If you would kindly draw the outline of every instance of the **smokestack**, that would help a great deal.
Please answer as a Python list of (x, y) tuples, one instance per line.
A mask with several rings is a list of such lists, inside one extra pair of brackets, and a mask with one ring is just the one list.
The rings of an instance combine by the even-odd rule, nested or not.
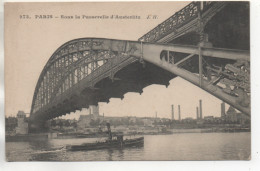
[(225, 117), (225, 103), (223, 101), (221, 104), (221, 116), (222, 118)]
[(181, 119), (181, 114), (180, 105), (178, 105), (178, 110), (179, 118), (179, 122)]
[(202, 100), (199, 100), (200, 110), (200, 117), (202, 120)]
[(172, 120), (174, 120), (174, 105), (170, 105), (172, 106)]
[(197, 119), (199, 119), (199, 108), (197, 106), (196, 109)]

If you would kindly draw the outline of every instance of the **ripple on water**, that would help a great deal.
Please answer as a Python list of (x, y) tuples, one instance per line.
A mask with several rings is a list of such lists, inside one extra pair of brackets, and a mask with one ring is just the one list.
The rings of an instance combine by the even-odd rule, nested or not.
[(250, 159), (251, 151), (251, 138), (250, 133), (189, 133), (183, 134), (161, 135), (145, 135), (144, 147), (138, 148), (133, 148), (87, 151), (81, 151), (71, 152), (73, 151), (60, 150), (60, 148), (70, 144), (79, 144), (87, 142), (93, 142), (99, 140), (94, 138), (72, 139), (54, 139), (46, 141), (18, 142), (6, 142), (6, 157), (7, 161), (107, 161), (130, 160), (246, 160)]

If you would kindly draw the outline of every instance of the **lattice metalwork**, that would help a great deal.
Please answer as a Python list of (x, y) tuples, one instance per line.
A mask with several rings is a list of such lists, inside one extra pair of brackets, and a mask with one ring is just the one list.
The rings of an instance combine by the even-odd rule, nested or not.
[(173, 15), (153, 29), (144, 35), (140, 38), (139, 37), (139, 41), (148, 42), (156, 42), (165, 37), (168, 35), (172, 34), (176, 36), (181, 36), (179, 35), (185, 34), (192, 31), (199, 31), (199, 30), (201, 26), (197, 24), (199, 19), (199, 12), (201, 16), (201, 17), (204, 21), (204, 25), (221, 9), (229, 2), (222, 2), (212, 1), (210, 2), (192, 2)]
[[(95, 84), (107, 77), (113, 80), (115, 73), (122, 69), (128, 65), (139, 60), (145, 67), (145, 62), (148, 62), (181, 77), (198, 86), (215, 96), (219, 98), (243, 112), (250, 115), (250, 59), (249, 52), (245, 51), (230, 49), (223, 49), (213, 48), (207, 40), (207, 36), (203, 32), (206, 23), (218, 12), (225, 6), (227, 2), (192, 2), (174, 15), (139, 39), (139, 41), (128, 41), (108, 39), (90, 38), (85, 38), (73, 40), (66, 43), (56, 50), (45, 66), (36, 85), (31, 110), (31, 116), (38, 116), (48, 114), (47, 118), (51, 118), (52, 112), (58, 112), (58, 116), (63, 114), (81, 108), (69, 108), (59, 113), (59, 107), (74, 98), (80, 97), (80, 93), (87, 88), (95, 89)], [(195, 31), (201, 35), (201, 44), (197, 46), (164, 44), (152, 43), (164, 39), (172, 39), (171, 35), (184, 34), (190, 31)], [(223, 66), (215, 65), (216, 61), (224, 65)]]
[[(37, 84), (34, 95), (31, 114), (37, 113), (42, 114), (49, 109), (55, 107), (79, 93), (88, 87), (93, 87), (99, 81), (107, 77), (113, 78), (115, 73), (133, 62), (139, 61), (144, 63), (147, 61), (153, 64), (185, 79), (198, 86), (240, 110), (246, 113), (250, 114), (250, 102), (246, 100), (250, 98), (250, 74), (249, 63), (250, 59), (248, 51), (225, 49), (220, 49), (209, 47), (202, 47), (182, 45), (171, 45), (165, 44), (145, 43), (134, 41), (129, 41), (102, 39), (81, 39), (66, 43), (54, 53), (44, 68)], [(219, 72), (214, 65), (214, 60), (221, 60), (221, 64), (225, 64), (225, 68), (222, 68)], [(203, 66), (198, 65), (198, 56), (204, 56)], [(199, 70), (202, 70), (201, 74), (197, 74)], [(180, 56), (175, 54), (186, 54)], [(224, 86), (220, 87), (221, 82)]]
[[(57, 50), (51, 57), (44, 68), (41, 74), (36, 87), (33, 99), (31, 111), (32, 114), (37, 112), (45, 106), (54, 102), (57, 101), (58, 98), (71, 91), (71, 89), (84, 80), (90, 82), (104, 72), (110, 72), (108, 76), (113, 77), (113, 73), (112, 68), (116, 69), (114, 66), (128, 58), (130, 54), (136, 50), (136, 48), (131, 46), (131, 44), (121, 44), (121, 42), (117, 43), (111, 44), (110, 40), (90, 39), (80, 39), (78, 40), (74, 40), (66, 43)], [(127, 47), (129, 51), (125, 51)]]

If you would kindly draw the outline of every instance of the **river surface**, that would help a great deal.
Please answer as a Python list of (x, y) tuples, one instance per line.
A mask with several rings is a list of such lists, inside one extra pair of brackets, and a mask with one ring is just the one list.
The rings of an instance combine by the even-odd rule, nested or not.
[(137, 148), (131, 148), (107, 150), (83, 151), (68, 151), (61, 148), (67, 145), (76, 144), (81, 144), (87, 142), (94, 142), (100, 139), (93, 138), (71, 139), (51, 139), (44, 141), (16, 142), (6, 142), (6, 160), (9, 161), (98, 161), (139, 160), (249, 160), (251, 155), (251, 139), (250, 132), (245, 132), (241, 133), (187, 133), (167, 135), (144, 135), (144, 146)]

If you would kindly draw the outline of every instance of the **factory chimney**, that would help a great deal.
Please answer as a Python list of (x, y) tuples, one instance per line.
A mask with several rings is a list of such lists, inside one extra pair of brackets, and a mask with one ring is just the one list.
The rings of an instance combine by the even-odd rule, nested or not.
[(200, 110), (200, 119), (202, 119), (202, 100), (199, 100)]
[(197, 106), (196, 108), (197, 120), (199, 119), (199, 108)]
[(181, 114), (180, 105), (178, 105), (178, 111), (179, 117), (179, 121), (181, 121)]
[(221, 104), (221, 118), (224, 118), (225, 116), (225, 103), (223, 101)]

